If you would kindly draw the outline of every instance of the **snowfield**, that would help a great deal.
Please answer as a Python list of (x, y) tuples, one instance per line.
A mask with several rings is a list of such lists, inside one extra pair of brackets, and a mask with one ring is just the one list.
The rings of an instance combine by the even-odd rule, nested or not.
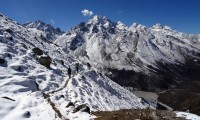
[[(59, 37), (53, 42), (58, 45), (69, 50), (75, 57), (82, 61), (89, 61), (99, 69), (110, 68), (118, 69), (133, 70), (136, 72), (143, 72), (147, 75), (152, 69), (150, 68), (159, 69), (158, 62), (169, 64), (181, 65), (186, 63), (188, 56), (195, 59), (196, 58), (199, 62), (199, 56), (200, 46), (199, 48), (200, 40), (200, 35), (195, 35), (178, 32), (174, 30), (167, 26), (163, 26), (159, 24), (154, 25), (151, 29), (143, 25), (134, 23), (130, 28), (121, 22), (114, 22), (107, 18), (108, 17), (94, 15), (88, 22), (83, 22), (76, 26), (66, 33)], [(151, 68), (148, 67), (151, 66)]]
[(200, 116), (195, 115), (195, 114), (183, 112), (176, 112), (177, 117), (182, 117), (187, 119), (188, 120), (200, 120)]
[[(140, 109), (149, 107), (154, 109), (155, 107), (146, 103), (136, 96), (115, 83), (92, 67), (90, 68), (87, 67), (87, 62), (83, 63), (71, 56), (65, 48), (62, 48), (54, 44), (46, 39), (47, 36), (45, 32), (34, 28), (28, 28), (23, 26), (3, 15), (0, 15), (0, 82), (0, 120), (21, 120), (29, 118), (31, 120), (41, 120), (46, 119), (50, 120), (69, 119), (75, 120), (80, 119), (91, 119), (95, 117), (83, 111), (89, 107), (90, 111), (107, 111), (123, 109)], [(72, 78), (69, 77), (67, 70), (70, 65), (72, 72)], [(75, 67), (78, 62), (79, 64), (79, 73), (76, 74)], [(75, 111), (80, 105), (86, 105), (79, 110)], [(51, 61), (50, 68), (46, 67), (49, 61)], [(37, 48), (36, 52), (32, 48)], [(72, 103), (70, 107), (68, 103)], [(42, 55), (38, 55), (41, 53), (42, 51)]]

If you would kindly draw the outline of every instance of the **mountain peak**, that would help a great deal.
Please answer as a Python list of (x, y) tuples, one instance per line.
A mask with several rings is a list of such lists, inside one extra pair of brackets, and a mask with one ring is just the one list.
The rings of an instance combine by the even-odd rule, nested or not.
[(117, 28), (124, 30), (124, 29), (128, 29), (128, 28), (125, 24), (120, 21), (118, 21), (117, 24)]
[(62, 35), (64, 32), (59, 29), (61, 28), (55, 28), (51, 25), (44, 22), (40, 20), (36, 20), (36, 21), (23, 24), (24, 27), (29, 28), (35, 28), (39, 30), (44, 31), (47, 35), (48, 39), (52, 39), (51, 40), (55, 39), (55, 36), (60, 35)]
[(0, 13), (0, 17), (3, 17), (4, 15)]
[(91, 18), (94, 20), (110, 20), (105, 16), (95, 15)]
[(104, 24), (108, 22), (111, 22), (107, 17), (103, 16), (96, 15), (94, 16), (90, 19), (88, 23), (99, 24)]
[(147, 28), (147, 27), (141, 24), (135, 23), (133, 23), (129, 28), (129, 30), (133, 31), (131, 32), (136, 32), (137, 30), (135, 29), (139, 29), (146, 30)]
[(160, 25), (162, 24), (158, 23), (154, 25), (153, 24), (152, 29), (159, 29), (172, 30), (171, 27), (164, 25)]
[(50, 24), (47, 24), (41, 20), (37, 20), (31, 23), (41, 24), (48, 25)]
[(52, 28), (50, 29), (54, 28), (55, 29), (54, 27), (49, 24), (47, 24), (44, 22), (40, 20), (35, 20), (37, 21), (26, 23), (22, 26), (24, 26), (30, 28), (35, 28), (39, 30), (45, 31), (45, 29)]

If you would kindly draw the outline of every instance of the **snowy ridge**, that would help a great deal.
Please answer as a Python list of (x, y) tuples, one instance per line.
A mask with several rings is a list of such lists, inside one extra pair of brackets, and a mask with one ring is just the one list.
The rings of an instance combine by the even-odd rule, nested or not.
[[(159, 24), (154, 25), (152, 28), (148, 28), (142, 25), (136, 23), (129, 27), (120, 22), (115, 23), (105, 17), (101, 16), (95, 16), (86, 23), (82, 23), (82, 24), (75, 27), (73, 29), (56, 40), (55, 43), (65, 48), (68, 48), (72, 50), (76, 53), (81, 50), (84, 50), (88, 56), (90, 60), (96, 63), (100, 63), (100, 65), (102, 61), (106, 66), (122, 69), (122, 68), (129, 69), (134, 69), (137, 63), (138, 65), (137, 59), (145, 63), (140, 69), (147, 71), (149, 70), (145, 68), (149, 65), (156, 66), (156, 62), (162, 60), (168, 63), (183, 64), (185, 63), (185, 59), (182, 53), (187, 54), (187, 51), (191, 51), (198, 52), (200, 48), (198, 46), (200, 39), (199, 35), (192, 35), (186, 34), (173, 30), (167, 26), (163, 26)], [(131, 65), (133, 67), (127, 67)], [(78, 53), (81, 55), (83, 53)]]
[[(82, 115), (92, 119), (92, 116), (80, 111), (73, 113), (74, 108), (72, 107), (67, 108), (66, 106), (69, 102), (73, 102), (75, 105), (75, 109), (78, 105), (87, 104), (92, 111), (102, 110), (112, 110), (136, 108), (140, 109), (148, 107), (154, 108), (154, 107), (142, 101), (142, 100), (98, 72), (92, 67), (91, 69), (87, 68), (86, 62), (82, 63), (69, 54), (66, 54), (66, 50), (49, 41), (44, 32), (35, 28), (28, 28), (23, 26), (3, 15), (0, 15), (0, 57), (1, 61), (0, 68), (0, 117), (3, 120), (22, 120), (27, 118), (41, 120), (39, 119), (58, 120), (63, 118), (70, 119), (81, 119), (79, 115)], [(49, 69), (39, 63), (40, 58), (50, 56), (52, 62)], [(43, 51), (43, 55), (37, 55), (33, 52), (32, 48), (38, 48)], [(67, 71), (69, 65), (72, 69), (72, 74), (73, 76), (70, 80)], [(75, 65), (79, 62), (79, 74), (75, 73)]]
[(23, 24), (23, 26), (30, 29), (33, 28), (37, 28), (35, 29), (43, 31), (46, 35), (45, 35), (47, 39), (52, 41), (54, 40), (63, 34), (64, 32), (59, 29), (61, 28), (55, 28), (49, 24), (47, 24), (42, 21), (38, 20), (38, 21), (31, 22)]
[[(138, 79), (141, 73), (148, 81), (145, 89), (152, 90), (159, 90), (163, 88), (159, 86), (164, 86), (167, 88), (173, 87), (178, 84), (177, 81), (178, 77), (182, 74), (188, 75), (187, 78), (191, 77), (187, 72), (191, 64), (198, 66), (200, 59), (200, 35), (195, 35), (183, 33), (174, 30), (168, 26), (164, 26), (159, 24), (154, 25), (151, 29), (143, 25), (134, 23), (133, 25), (129, 27), (120, 22), (113, 22), (106, 17), (102, 16), (95, 16), (88, 21), (89, 22), (79, 24), (53, 42), (66, 49), (73, 55), (81, 61), (88, 61), (99, 70), (106, 74), (115, 70), (122, 71), (124, 70), (129, 71), (133, 71), (138, 75)], [(140, 86), (136, 89), (141, 89), (141, 85), (138, 85), (139, 79), (135, 83), (133, 78), (133, 88)], [(177, 76), (171, 76), (166, 79), (166, 75), (171, 72)], [(119, 84), (121, 81), (116, 79), (121, 75), (118, 74), (115, 81), (118, 81)], [(155, 75), (157, 77), (152, 83), (150, 79), (154, 79)], [(191, 71), (198, 71), (191, 68)], [(164, 69), (167, 65), (168, 69)], [(173, 78), (173, 82), (167, 82), (172, 80)], [(183, 67), (177, 70), (178, 67)]]

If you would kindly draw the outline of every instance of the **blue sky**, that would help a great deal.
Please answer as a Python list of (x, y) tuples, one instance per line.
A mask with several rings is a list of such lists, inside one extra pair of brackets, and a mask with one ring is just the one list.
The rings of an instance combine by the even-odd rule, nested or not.
[(64, 31), (68, 30), (75, 25), (83, 21), (87, 21), (91, 16), (84, 16), (82, 12), (85, 9), (92, 11), (93, 15), (99, 15), (106, 16), (113, 21), (121, 21), (126, 24), (130, 25), (135, 22), (142, 24), (148, 27), (150, 27), (156, 23), (160, 23), (164, 25), (167, 25), (179, 31), (189, 33), (200, 33), (200, 0), (0, 0), (0, 12), (10, 17), (20, 23), (25, 23), (30, 21), (41, 20), (47, 23), (49, 23), (56, 27), (60, 27)]

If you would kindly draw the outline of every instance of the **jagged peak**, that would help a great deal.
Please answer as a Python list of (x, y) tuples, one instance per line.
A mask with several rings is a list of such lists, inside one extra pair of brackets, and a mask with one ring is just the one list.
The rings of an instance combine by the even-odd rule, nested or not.
[(50, 32), (63, 33), (65, 33), (59, 29), (61, 28), (56, 28), (51, 25), (46, 23), (41, 20), (36, 20), (36, 21), (23, 24), (23, 26), (30, 28), (35, 28), (39, 30), (45, 31), (48, 32), (46, 31)]
[(127, 25), (120, 21), (119, 22), (118, 20), (117, 25), (119, 25), (127, 27)]
[(54, 27), (52, 26), (51, 25), (44, 22), (40, 20), (36, 20), (36, 21), (25, 23), (24, 26), (29, 27), (35, 27), (33, 28), (37, 27), (41, 27), (45, 26)]
[(154, 25), (153, 24), (152, 29), (159, 29), (172, 30), (171, 27), (164, 25), (163, 25), (159, 23), (158, 23)]
[(41, 20), (37, 20), (31, 23), (33, 23), (39, 24), (50, 25), (51, 27), (51, 25), (46, 23)]
[(111, 21), (105, 16), (95, 15), (90, 19), (93, 20), (97, 20), (95, 21), (100, 20), (107, 20)]
[(126, 25), (120, 21), (118, 21), (117, 24), (117, 28), (122, 29), (128, 29), (127, 25)]
[(134, 23), (129, 27), (133, 27), (136, 28), (139, 24), (138, 23)]
[(134, 23), (128, 28), (130, 29), (141, 28), (139, 29), (144, 29), (148, 28), (144, 25), (136, 23)]
[(0, 17), (4, 17), (4, 15), (0, 13)]
[(154, 29), (163, 29), (163, 25), (162, 25), (159, 23), (156, 24), (151, 27)]
[(117, 24), (121, 24), (123, 25), (125, 24), (120, 21), (118, 21)]
[(112, 21), (105, 16), (102, 16), (96, 15), (92, 17), (88, 22), (88, 23), (93, 24), (104, 24), (109, 23)]

